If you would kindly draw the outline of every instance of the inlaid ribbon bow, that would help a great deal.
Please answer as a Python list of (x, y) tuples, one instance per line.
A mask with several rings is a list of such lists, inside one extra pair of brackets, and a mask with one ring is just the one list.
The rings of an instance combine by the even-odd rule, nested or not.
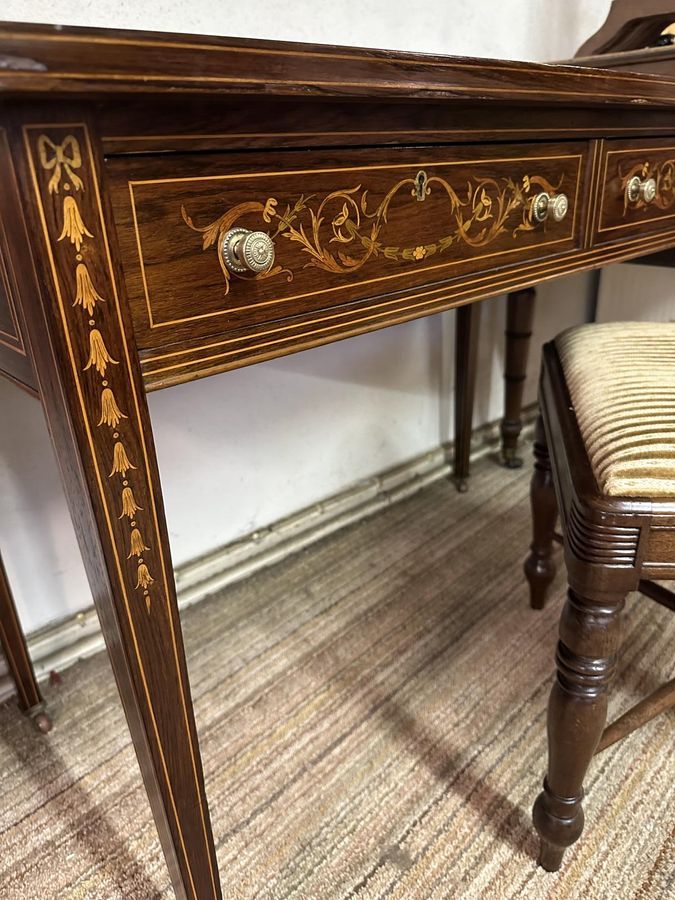
[(38, 141), (38, 151), (41, 165), (46, 171), (54, 170), (48, 185), (49, 193), (58, 192), (62, 167), (66, 172), (76, 190), (83, 189), (83, 182), (73, 170), (81, 167), (82, 161), (78, 140), (72, 135), (67, 136), (62, 143), (57, 145), (45, 135), (41, 135)]

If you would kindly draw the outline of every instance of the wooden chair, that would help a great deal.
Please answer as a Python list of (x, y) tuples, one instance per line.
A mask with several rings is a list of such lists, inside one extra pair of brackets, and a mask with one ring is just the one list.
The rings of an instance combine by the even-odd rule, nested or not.
[[(557, 675), (550, 698), (548, 719), (549, 763), (544, 789), (534, 804), (534, 824), (541, 838), (540, 865), (551, 871), (559, 869), (565, 850), (580, 837), (584, 823), (582, 803), (584, 777), (594, 755), (675, 703), (675, 680), (668, 683), (605, 729), (608, 692), (617, 665), (624, 600), (629, 591), (637, 590), (675, 611), (675, 595), (648, 579), (675, 579), (675, 323), (642, 323), (584, 325), (565, 332), (544, 348), (540, 390), (541, 413), (534, 446), (535, 468), (532, 481), (533, 541), (525, 566), (533, 608), (542, 608), (555, 572), (552, 551), (555, 538), (563, 542), (569, 589), (560, 624), (556, 657)], [(554, 534), (558, 512), (561, 519), (562, 537)]]

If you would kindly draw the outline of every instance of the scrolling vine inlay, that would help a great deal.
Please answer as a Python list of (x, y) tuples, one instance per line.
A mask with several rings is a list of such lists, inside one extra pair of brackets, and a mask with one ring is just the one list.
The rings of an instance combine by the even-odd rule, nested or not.
[[(526, 175), (518, 182), (508, 177), (496, 178), (490, 177), (470, 178), (464, 188), (456, 190), (448, 180), (421, 170), (413, 177), (407, 177), (394, 184), (377, 206), (373, 207), (368, 190), (359, 185), (333, 191), (320, 198), (313, 194), (302, 195), (280, 213), (277, 198), (239, 203), (207, 226), (197, 226), (182, 204), (181, 214), (188, 227), (202, 235), (202, 250), (215, 246), (225, 281), (225, 293), (229, 293), (231, 273), (226, 266), (219, 248), (225, 233), (239, 222), (243, 216), (259, 213), (264, 223), (272, 226), (271, 239), (283, 238), (299, 245), (307, 260), (303, 268), (314, 267), (334, 274), (348, 274), (362, 268), (369, 260), (380, 257), (396, 262), (415, 263), (446, 251), (455, 244), (462, 243), (471, 248), (485, 248), (510, 229), (513, 239), (538, 227), (532, 217), (532, 201), (539, 192), (555, 193), (561, 188), (563, 176), (556, 186), (541, 175)], [(424, 214), (420, 206), (435, 189), (442, 191), (447, 202), (447, 217), (442, 234), (434, 241), (407, 247), (384, 242), (392, 200), (406, 190), (412, 199), (411, 216)], [(290, 283), (295, 273), (279, 264), (255, 277), (259, 280), (284, 274)]]

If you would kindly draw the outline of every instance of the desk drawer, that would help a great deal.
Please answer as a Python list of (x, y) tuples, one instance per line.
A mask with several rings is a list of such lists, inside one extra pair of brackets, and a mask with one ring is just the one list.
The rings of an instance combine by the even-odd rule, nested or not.
[[(150, 348), (227, 331), (257, 328), (263, 323), (345, 305), (363, 303), (374, 296), (404, 291), (406, 296), (473, 270), (482, 272), (524, 260), (534, 260), (579, 246), (581, 191), (587, 145), (582, 143), (518, 146), (439, 147), (396, 150), (351, 150), (116, 158), (108, 159), (114, 209), (139, 348)], [(275, 244), (276, 260), (270, 272), (254, 277), (230, 275), (218, 250), (223, 233), (235, 226), (268, 232)], [(533, 198), (542, 193), (567, 196), (569, 208), (563, 220), (535, 221), (532, 211)]]
[(646, 140), (640, 139), (608, 141), (605, 145), (601, 164), (602, 182), (600, 189), (600, 206), (596, 231), (596, 243), (605, 243), (647, 233), (675, 230), (675, 138)]

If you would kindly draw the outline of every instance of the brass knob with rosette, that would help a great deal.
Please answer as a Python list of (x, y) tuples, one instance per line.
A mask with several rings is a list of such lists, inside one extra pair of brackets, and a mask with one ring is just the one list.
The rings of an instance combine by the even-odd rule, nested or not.
[(534, 197), (532, 201), (532, 216), (535, 222), (541, 223), (551, 218), (554, 222), (561, 222), (567, 215), (569, 208), (569, 203), (567, 195), (563, 193), (555, 194), (550, 194), (546, 192), (541, 192)]
[(643, 179), (636, 175), (629, 179), (626, 185), (625, 194), (627, 202), (633, 204), (641, 201), (647, 204), (651, 203), (656, 197), (656, 180), (651, 177)]
[(240, 227), (236, 227), (226, 232), (222, 239), (220, 250), (225, 265), (230, 272), (237, 274), (260, 274), (266, 272), (272, 267), (275, 257), (275, 250), (273, 241), (265, 232), (253, 231)]

